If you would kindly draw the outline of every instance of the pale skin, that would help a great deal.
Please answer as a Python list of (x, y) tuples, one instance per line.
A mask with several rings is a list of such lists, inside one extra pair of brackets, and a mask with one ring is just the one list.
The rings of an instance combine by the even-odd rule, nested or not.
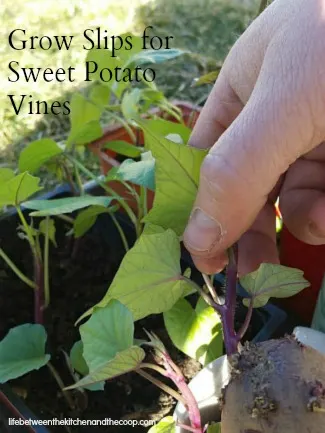
[(210, 275), (221, 270), (227, 262), (226, 250), (237, 241), (239, 246), (239, 273), (243, 274), (255, 270), (261, 262), (279, 263), (276, 242), (274, 200), (279, 197), (282, 216), (286, 225), (293, 235), (304, 242), (315, 245), (325, 244), (325, 0), (276, 0), (251, 25), (235, 44), (227, 58), (190, 138), (190, 146), (210, 149), (201, 169), (200, 186), (191, 217), (184, 234), (184, 241), (199, 269)]

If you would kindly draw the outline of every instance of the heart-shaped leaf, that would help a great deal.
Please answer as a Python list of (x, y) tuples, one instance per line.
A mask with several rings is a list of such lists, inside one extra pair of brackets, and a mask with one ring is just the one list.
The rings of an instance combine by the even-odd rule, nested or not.
[(267, 263), (262, 263), (258, 270), (246, 275), (239, 280), (241, 284), (247, 292), (251, 295), (251, 299), (247, 298), (243, 300), (244, 305), (248, 306), (252, 299), (254, 308), (265, 306), (271, 297), (280, 298), (284, 298), (292, 296), (298, 293), (311, 284), (303, 277), (303, 271), (293, 268)]
[(94, 205), (84, 210), (80, 211), (75, 219), (73, 228), (75, 237), (78, 238), (82, 236), (94, 225), (96, 221), (98, 216), (104, 213), (114, 213), (119, 207), (118, 205), (107, 207), (100, 205)]
[(144, 350), (137, 346), (133, 346), (123, 351), (118, 352), (114, 358), (108, 361), (104, 364), (98, 367), (95, 371), (91, 371), (87, 376), (83, 378), (75, 384), (66, 388), (67, 390), (80, 387), (87, 387), (96, 383), (101, 382), (105, 380), (110, 379), (134, 370), (140, 365), (145, 356)]
[(73, 144), (79, 145), (86, 144), (98, 138), (102, 135), (102, 129), (99, 122), (101, 114), (101, 110), (98, 106), (87, 100), (79, 93), (75, 93), (72, 97), (70, 104), (70, 119), (71, 127), (69, 136), (67, 140), (67, 145), (69, 146)]
[[(83, 376), (88, 376), (89, 370), (83, 356), (83, 346), (82, 341), (77, 341), (73, 346), (70, 352), (70, 361), (73, 369), (79, 373)], [(100, 391), (104, 390), (105, 383), (106, 382), (102, 381), (83, 387), (90, 391)]]
[(19, 169), (21, 172), (28, 171), (31, 173), (34, 173), (47, 162), (53, 158), (63, 153), (63, 149), (61, 149), (57, 143), (53, 140), (48, 138), (44, 138), (32, 142), (20, 152), (19, 161)]
[(200, 167), (203, 160), (206, 155), (206, 151), (200, 150), (193, 147), (178, 144), (163, 138), (150, 128), (145, 121), (136, 119), (145, 133), (145, 146), (151, 150), (156, 162), (156, 183), (154, 204), (152, 209), (144, 219), (144, 221), (160, 226), (173, 229), (178, 235), (182, 235), (188, 220), (196, 195), (199, 181)]
[(134, 325), (132, 313), (119, 301), (112, 299), (104, 308), (96, 309), (93, 314), (87, 322), (80, 326), (80, 333), (84, 348), (83, 355), (91, 373), (104, 363), (114, 358), (116, 354), (132, 346), (134, 338)]
[(4, 383), (10, 380), (21, 376), (33, 370), (37, 370), (43, 366), (46, 365), (51, 356), (45, 353), (46, 332), (43, 326), (36, 324), (24, 324), (11, 329), (5, 337), (0, 343), (0, 383)]
[(151, 190), (155, 190), (155, 160), (152, 156), (151, 152), (146, 152), (141, 155), (141, 161), (136, 161), (129, 159), (125, 160), (119, 167), (114, 167), (108, 174), (106, 178), (107, 181), (114, 180), (118, 180), (130, 182), (137, 185), (143, 186)]
[[(132, 314), (125, 306), (113, 298), (104, 308), (96, 309), (90, 319), (80, 327), (80, 331), (83, 347), (83, 357), (89, 370), (88, 375), (69, 388), (73, 388), (83, 386), (87, 386), (120, 375), (137, 368), (145, 356), (145, 352), (139, 347), (134, 345), (134, 326)], [(77, 367), (84, 372), (85, 368), (80, 358)]]
[(31, 216), (39, 217), (44, 216), (58, 215), (63, 214), (70, 213), (77, 210), (87, 207), (91, 205), (100, 205), (106, 207), (111, 203), (112, 199), (111, 197), (101, 196), (86, 196), (75, 197), (71, 197), (59, 199), (43, 200), (33, 200), (24, 202), (23, 205), (26, 208), (36, 210), (30, 213)]
[(42, 189), (39, 185), (40, 179), (31, 175), (27, 172), (25, 172), (16, 176), (12, 177), (8, 171), (2, 172), (2, 176), (6, 176), (7, 180), (2, 183), (0, 191), (0, 207), (10, 205), (14, 206), (18, 205), (32, 195)]
[(172, 341), (177, 348), (192, 358), (197, 360), (203, 365), (207, 364), (223, 354), (223, 343), (221, 322), (219, 317), (211, 307), (206, 305), (203, 300), (199, 300), (196, 309), (193, 309), (190, 303), (186, 299), (180, 299), (169, 311), (164, 312), (164, 322), (169, 335)]
[[(104, 297), (95, 307), (105, 307), (111, 299), (117, 299), (125, 305), (133, 314), (134, 320), (138, 320), (151, 314), (157, 314), (168, 310), (172, 307), (188, 288), (189, 284), (182, 277), (180, 265), (180, 246), (178, 237), (172, 230), (168, 230), (161, 233), (146, 235), (143, 234), (133, 247), (124, 258), (116, 275), (108, 291)], [(94, 309), (91, 309), (82, 316), (79, 320), (91, 313)]]

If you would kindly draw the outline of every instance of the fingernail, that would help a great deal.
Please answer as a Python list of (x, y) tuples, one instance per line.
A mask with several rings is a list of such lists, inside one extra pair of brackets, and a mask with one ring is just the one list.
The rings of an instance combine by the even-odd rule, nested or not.
[(222, 232), (221, 227), (219, 222), (208, 215), (198, 207), (192, 213), (188, 226), (185, 231), (184, 236), (185, 242), (190, 249), (195, 250), (199, 252), (209, 251), (216, 243), (220, 241), (222, 236)]
[(325, 231), (320, 229), (318, 225), (313, 222), (310, 222), (309, 225), (309, 230), (312, 235), (313, 236), (317, 238), (324, 238), (325, 240)]

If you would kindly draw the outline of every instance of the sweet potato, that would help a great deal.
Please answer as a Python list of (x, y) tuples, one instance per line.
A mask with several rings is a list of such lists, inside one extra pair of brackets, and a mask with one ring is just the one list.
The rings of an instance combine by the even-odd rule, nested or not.
[(223, 406), (221, 420), (221, 427), (222, 433), (325, 433), (325, 356), (313, 349), (298, 343), (292, 336), (279, 340), (272, 340), (256, 345), (250, 344), (246, 345), (241, 353), (233, 356), (230, 360), (233, 368), (231, 380), (223, 392)]

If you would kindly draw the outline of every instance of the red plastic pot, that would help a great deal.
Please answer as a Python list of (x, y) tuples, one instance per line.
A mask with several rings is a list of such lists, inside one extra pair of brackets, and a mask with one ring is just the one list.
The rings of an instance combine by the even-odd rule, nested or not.
[(307, 323), (311, 323), (325, 271), (325, 245), (318, 246), (308, 245), (298, 240), (284, 227), (280, 236), (280, 256), (281, 264), (291, 267), (298, 268), (304, 271), (304, 276), (312, 285), (295, 296), (281, 300), (281, 305), (287, 310), (296, 314)]
[[(104, 144), (110, 141), (122, 140), (132, 144), (132, 140), (124, 127), (119, 125), (113, 125), (105, 129), (103, 135), (98, 139), (89, 144), (89, 149), (98, 156), (102, 174), (106, 175), (111, 168), (121, 165), (120, 163), (116, 158), (116, 154), (113, 150), (103, 149)], [(180, 101), (173, 101), (173, 104), (181, 110), (184, 123), (192, 129), (200, 113), (200, 107), (194, 105), (188, 102)], [(109, 183), (110, 187), (118, 194), (126, 199), (134, 211), (137, 211), (137, 203), (125, 186), (119, 182), (113, 182), (115, 181)], [(137, 137), (137, 142), (139, 146), (143, 146), (144, 142), (143, 134), (141, 130), (135, 128), (131, 128)], [(148, 209), (151, 209), (153, 203), (154, 195), (154, 191), (148, 191), (147, 198), (147, 203)], [(169, 116), (163, 116), (163, 114), (158, 111), (155, 112), (164, 119), (176, 122), (176, 120)], [(139, 192), (139, 186), (133, 185), (136, 191)]]

